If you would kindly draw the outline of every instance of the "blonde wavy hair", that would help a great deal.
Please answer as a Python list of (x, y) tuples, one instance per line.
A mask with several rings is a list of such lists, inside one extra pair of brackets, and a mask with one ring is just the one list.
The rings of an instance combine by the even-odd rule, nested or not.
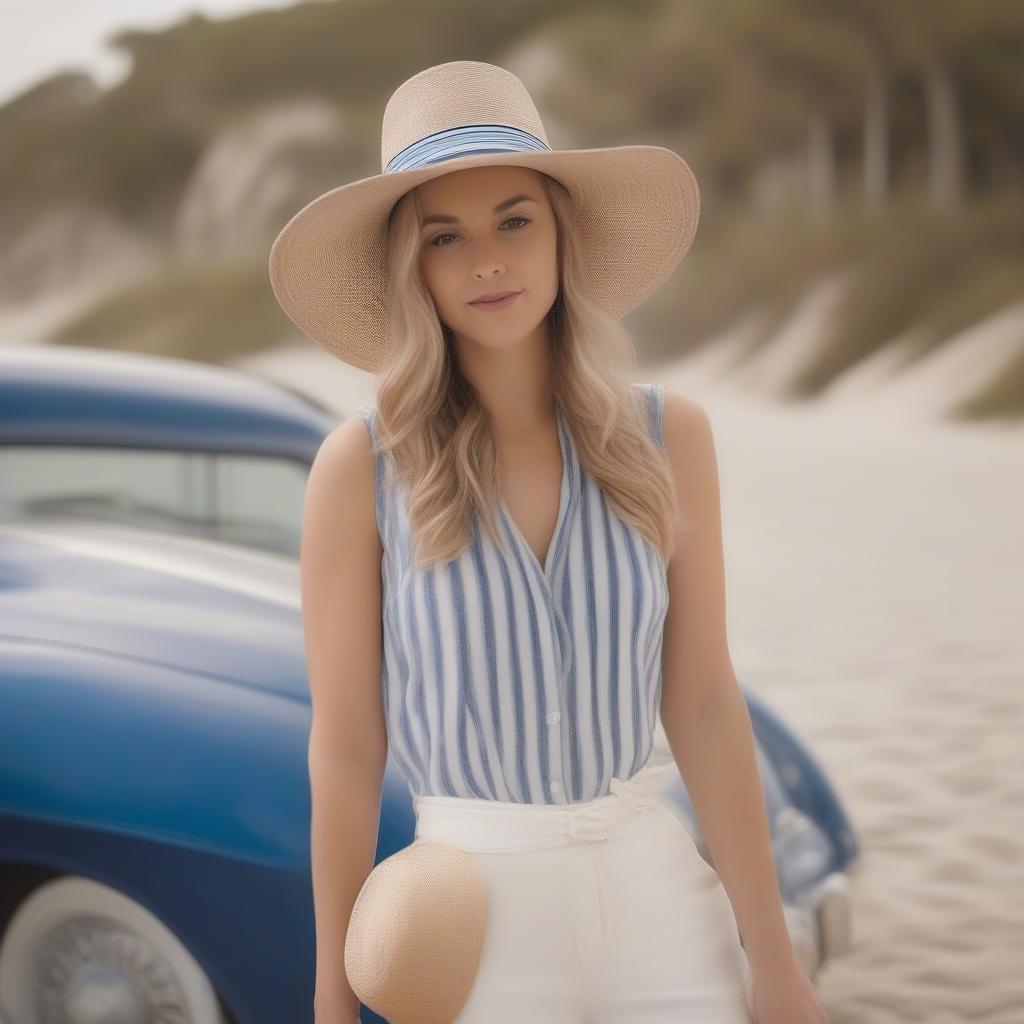
[[(376, 396), (377, 449), (392, 462), (395, 478), (407, 487), (406, 506), (417, 569), (458, 556), (471, 542), (476, 516), (503, 553), (506, 549), (494, 516), (500, 487), (498, 454), (484, 408), (454, 359), (450, 329), (440, 321), (418, 267), (420, 219), (412, 190), (396, 203), (389, 218), (387, 258), (391, 284), (391, 357), (379, 374)], [(560, 182), (538, 171), (557, 223), (560, 290), (549, 313), (554, 391), (582, 463), (621, 518), (635, 526), (667, 560), (673, 552), (679, 511), (671, 469), (665, 456), (649, 435), (646, 406), (629, 380), (634, 354), (633, 340), (618, 320), (595, 304), (581, 283), (578, 245), (569, 193)]]

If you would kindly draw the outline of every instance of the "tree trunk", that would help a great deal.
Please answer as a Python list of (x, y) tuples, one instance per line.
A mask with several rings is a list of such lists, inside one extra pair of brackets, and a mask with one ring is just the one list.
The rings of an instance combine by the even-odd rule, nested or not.
[(833, 209), (836, 189), (836, 172), (832, 122), (824, 113), (817, 112), (811, 115), (808, 126), (807, 149), (808, 189), (808, 202), (812, 217), (816, 220), (823, 220)]
[(870, 207), (880, 207), (887, 200), (889, 189), (889, 102), (887, 82), (882, 64), (873, 62), (869, 69), (865, 84), (864, 126), (863, 131), (863, 180), (866, 205)]
[(939, 57), (935, 57), (925, 66), (923, 78), (926, 98), (928, 133), (928, 193), (930, 201), (938, 207), (950, 207), (960, 202), (963, 186), (963, 168), (962, 137), (956, 83), (949, 65)]

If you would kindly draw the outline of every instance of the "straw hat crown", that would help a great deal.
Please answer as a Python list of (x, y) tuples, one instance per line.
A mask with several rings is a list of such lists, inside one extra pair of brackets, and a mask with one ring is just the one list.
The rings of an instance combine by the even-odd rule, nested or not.
[(456, 61), (429, 68), (413, 76), (398, 88), (387, 103), (383, 116), (381, 148), (381, 169), (384, 174), (393, 160), (407, 148), (438, 132), (469, 125), (504, 125), (519, 129), (533, 136), (550, 148), (543, 124), (533, 101), (520, 79), (506, 69), (477, 61)]

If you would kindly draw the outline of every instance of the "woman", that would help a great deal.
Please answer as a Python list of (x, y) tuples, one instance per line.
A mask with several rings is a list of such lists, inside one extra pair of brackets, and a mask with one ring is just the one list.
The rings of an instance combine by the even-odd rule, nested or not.
[[(699, 206), (696, 181), (680, 156), (658, 147), (552, 151), (531, 98), (514, 74), (482, 62), (458, 61), (421, 71), (394, 92), (383, 117), (382, 174), (329, 191), (291, 218), (271, 251), (271, 282), (286, 313), (329, 353), (379, 375), (376, 407), (366, 406), (326, 438), (308, 479), (301, 559), (303, 616), (313, 708), (309, 753), (317, 945), (316, 1024), (358, 1020), (357, 985), (389, 1020), (551, 1024), (702, 1021), (720, 1023), (819, 1024), (825, 1017), (791, 947), (781, 908), (748, 716), (727, 652), (718, 483), (709, 419), (696, 401), (661, 387), (629, 384), (632, 343), (618, 321), (665, 281), (693, 241)], [(657, 797), (648, 761), (658, 711), (716, 863), (706, 863), (684, 827)], [(413, 793), (417, 840), (373, 871), (383, 771), (389, 749)], [(466, 955), (451, 957), (453, 934)]]

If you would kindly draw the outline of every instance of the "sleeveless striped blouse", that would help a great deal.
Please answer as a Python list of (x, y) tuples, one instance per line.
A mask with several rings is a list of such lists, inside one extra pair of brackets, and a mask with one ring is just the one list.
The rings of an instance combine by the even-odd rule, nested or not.
[[(571, 433), (557, 412), (563, 467), (557, 523), (543, 567), (500, 498), (497, 522), (509, 550), (505, 556), (480, 526), (470, 546), (454, 559), (419, 570), (412, 565), (410, 531), (390, 458), (376, 451), (376, 518), (382, 542), (382, 693), (390, 752), (414, 795), (437, 795), (527, 803), (564, 804), (589, 800), (609, 792), (611, 777), (628, 780), (650, 757), (660, 701), (663, 623), (668, 607), (667, 563), (660, 551), (616, 514), (578, 458)], [(663, 385), (633, 385), (645, 401), (651, 435), (662, 449)], [(358, 408), (376, 445), (374, 406)]]

